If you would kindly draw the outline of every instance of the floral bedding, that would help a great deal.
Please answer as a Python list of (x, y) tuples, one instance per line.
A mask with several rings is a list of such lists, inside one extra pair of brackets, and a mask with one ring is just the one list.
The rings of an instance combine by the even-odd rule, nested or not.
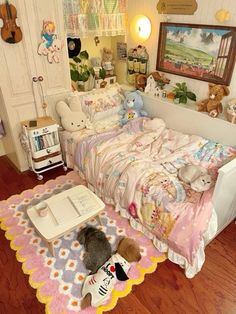
[(148, 130), (144, 129), (144, 122), (148, 118), (140, 118), (131, 121), (122, 128), (112, 130), (91, 136), (79, 142), (76, 149), (75, 160), (80, 172), (93, 187), (96, 193), (103, 198), (106, 202), (114, 204), (118, 208), (126, 209), (129, 216), (135, 219), (149, 230), (160, 240), (164, 242), (177, 253), (183, 256), (192, 264), (202, 238), (212, 214), (212, 196), (214, 187), (207, 191), (200, 193), (193, 191), (190, 187), (179, 180), (177, 174), (180, 167), (187, 164), (196, 164), (207, 168), (215, 183), (218, 168), (232, 156), (236, 153), (234, 148), (216, 143), (198, 136), (185, 134), (166, 128), (164, 123), (157, 123), (156, 129)]

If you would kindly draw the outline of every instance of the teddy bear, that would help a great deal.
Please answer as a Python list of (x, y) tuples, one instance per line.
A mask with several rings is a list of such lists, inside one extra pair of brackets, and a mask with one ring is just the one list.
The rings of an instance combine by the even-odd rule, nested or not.
[(61, 124), (63, 128), (67, 131), (71, 132), (78, 131), (85, 128), (87, 120), (86, 116), (82, 110), (80, 111), (71, 111), (71, 110), (67, 104), (63, 101), (59, 101), (56, 105), (56, 110), (61, 119)]
[(206, 191), (212, 186), (212, 179), (210, 175), (208, 173), (207, 169), (197, 165), (193, 165), (189, 164), (191, 165), (186, 165), (180, 168), (178, 172), (178, 176), (181, 181), (186, 184), (190, 185), (191, 189), (197, 192), (201, 192)]
[(101, 64), (104, 69), (105, 69), (106, 73), (106, 75), (114, 75), (114, 66), (115, 62), (114, 62), (112, 53), (111, 49), (107, 48), (103, 48), (102, 56), (102, 60)]
[(142, 111), (143, 106), (143, 102), (142, 98), (138, 92), (134, 91), (127, 94), (125, 100), (124, 99), (123, 109), (119, 111), (119, 114), (122, 115), (121, 124), (122, 125), (126, 124), (129, 120), (143, 116), (147, 116), (147, 112), (143, 110)]
[(147, 76), (144, 74), (139, 74), (135, 76), (135, 86), (137, 90), (144, 91), (147, 81)]
[(197, 104), (197, 110), (199, 111), (203, 111), (208, 112), (210, 116), (214, 118), (218, 116), (218, 114), (222, 112), (223, 110), (221, 100), (222, 100), (224, 96), (228, 96), (230, 92), (227, 86), (217, 84), (209, 83), (209, 97), (210, 98), (203, 100)]

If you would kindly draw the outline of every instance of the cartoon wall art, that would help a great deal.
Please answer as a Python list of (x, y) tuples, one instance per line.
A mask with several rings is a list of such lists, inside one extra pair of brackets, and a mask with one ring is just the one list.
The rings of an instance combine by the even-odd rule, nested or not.
[(43, 21), (43, 28), (41, 34), (41, 42), (38, 47), (38, 54), (41, 55), (47, 56), (47, 59), (49, 63), (59, 63), (59, 52), (63, 47), (63, 42), (59, 39), (58, 39), (56, 34), (55, 31), (55, 23), (52, 21)]

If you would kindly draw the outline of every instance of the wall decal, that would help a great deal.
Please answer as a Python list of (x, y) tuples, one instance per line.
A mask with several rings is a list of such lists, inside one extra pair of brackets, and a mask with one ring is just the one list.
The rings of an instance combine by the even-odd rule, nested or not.
[(39, 45), (38, 50), (38, 54), (41, 55), (47, 56), (47, 59), (49, 63), (59, 63), (59, 54), (58, 52), (62, 49), (63, 45), (63, 42), (59, 39), (58, 39), (56, 34), (55, 33), (55, 23), (52, 21), (43, 21), (43, 29), (41, 33), (41, 42)]
[(228, 10), (224, 9), (221, 9), (217, 11), (215, 15), (216, 20), (219, 22), (224, 22), (229, 20), (230, 18), (230, 12)]

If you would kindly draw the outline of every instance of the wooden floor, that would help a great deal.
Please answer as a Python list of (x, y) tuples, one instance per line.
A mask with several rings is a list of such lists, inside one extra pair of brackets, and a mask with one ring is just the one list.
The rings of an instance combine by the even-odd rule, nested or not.
[[(146, 276), (144, 283), (134, 287), (133, 291), (126, 297), (120, 300), (114, 310), (109, 312), (113, 314), (130, 314), (134, 313), (145, 314), (151, 313), (156, 314), (160, 313), (169, 314), (179, 313), (184, 314), (201, 313), (212, 314), (216, 313), (231, 314), (236, 314), (236, 225), (232, 222), (206, 249), (206, 261), (200, 273), (190, 280), (185, 277), (181, 269), (176, 265), (168, 261), (160, 264), (155, 273)], [(9, 242), (5, 237), (3, 231), (0, 231), (0, 314), (18, 314), (29, 313), (36, 314), (45, 312), (45, 307), (37, 300), (35, 291), (28, 283), (28, 276), (24, 275), (21, 268), (21, 263), (17, 262), (14, 251), (10, 249)], [(45, 179), (39, 182), (33, 173), (28, 171), (23, 173), (18, 172), (11, 164), (6, 157), (0, 157), (0, 200), (5, 199), (13, 194), (17, 194), (36, 185), (64, 174), (62, 167), (45, 172)]]

